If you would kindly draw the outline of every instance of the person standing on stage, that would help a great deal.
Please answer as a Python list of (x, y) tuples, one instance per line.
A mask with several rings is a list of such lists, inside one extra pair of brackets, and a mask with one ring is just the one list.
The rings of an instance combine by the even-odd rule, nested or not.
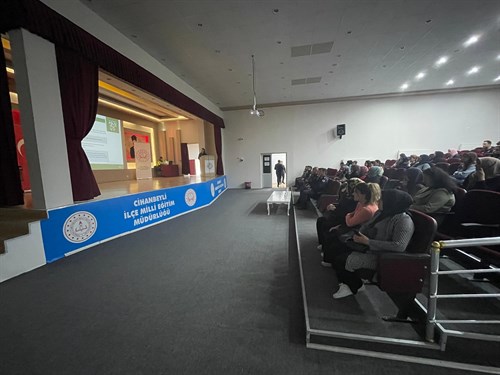
[(282, 183), (284, 184), (284, 176), (286, 172), (285, 166), (284, 166), (280, 160), (278, 160), (278, 161), (274, 168), (276, 172), (277, 180), (277, 185), (279, 188), (281, 182)]

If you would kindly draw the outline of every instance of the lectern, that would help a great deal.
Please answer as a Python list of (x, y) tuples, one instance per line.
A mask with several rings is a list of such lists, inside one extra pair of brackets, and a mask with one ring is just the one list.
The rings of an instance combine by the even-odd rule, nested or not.
[(204, 177), (215, 177), (216, 175), (216, 171), (215, 156), (211, 155), (204, 155), (200, 157), (200, 168), (201, 176)]

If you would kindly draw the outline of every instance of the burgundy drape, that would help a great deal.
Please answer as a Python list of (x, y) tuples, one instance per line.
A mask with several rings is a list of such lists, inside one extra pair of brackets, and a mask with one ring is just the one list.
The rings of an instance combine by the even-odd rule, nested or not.
[(224, 171), (222, 159), (222, 143), (221, 128), (219, 127), (214, 126), (214, 136), (216, 151), (217, 159), (216, 174), (219, 175), (224, 175)]
[(99, 189), (87, 157), (81, 145), (81, 141), (91, 130), (97, 113), (98, 93), (98, 67), (94, 64), (84, 60), (71, 51), (56, 47), (56, 54), (62, 105), (65, 129), (67, 149), (73, 196), (74, 201), (88, 200), (100, 195)]
[(2, 49), (0, 52), (0, 177), (0, 206), (5, 206), (22, 205), (24, 201), (17, 158), (14, 130), (7, 77), (5, 56)]
[(181, 166), (182, 174), (185, 175), (190, 174), (189, 160), (188, 145), (187, 143), (181, 143)]
[[(131, 84), (141, 88), (188, 112), (213, 124), (214, 128), (218, 158), (217, 163), (217, 174), (223, 174), (223, 170), (221, 154), (222, 146), (220, 139), (221, 133), (220, 129), (225, 127), (223, 119), (218, 116), (126, 57), (71, 22), (38, 0), (2, 0), (0, 7), (0, 32), (4, 32), (21, 27), (53, 43), (59, 48), (73, 51), (82, 58), (88, 61)], [(73, 192), (79, 194), (74, 196), (75, 200), (88, 199), (95, 194), (99, 194), (95, 189), (94, 182), (86, 181), (83, 186), (73, 186)], [(86, 170), (84, 159), (74, 161), (80, 164)], [(79, 185), (78, 179), (72, 171), (71, 175)], [(73, 144), (68, 145), (68, 151), (72, 150)], [(72, 164), (74, 156), (68, 155)], [(4, 179), (3, 171), (0, 169), (2, 179)], [(72, 129), (68, 132), (72, 135)], [(67, 114), (65, 113), (65, 124)], [(63, 102), (63, 107), (67, 106)]]

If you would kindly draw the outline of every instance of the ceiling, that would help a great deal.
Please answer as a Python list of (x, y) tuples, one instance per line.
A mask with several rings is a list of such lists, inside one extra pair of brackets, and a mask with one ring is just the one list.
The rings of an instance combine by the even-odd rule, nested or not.
[[(500, 86), (500, 0), (291, 0), (283, 1), (261, 0), (198, 0), (180, 1), (162, 0), (80, 0), (87, 6), (222, 109), (229, 109), (252, 106), (253, 99), (251, 55), (255, 55), (255, 81), (258, 106), (300, 102), (328, 101), (340, 98), (490, 86)], [(473, 36), (479, 36), (477, 43), (465, 44)], [(440, 65), (435, 64), (443, 56), (448, 62)], [(476, 73), (470, 72), (473, 67), (479, 68)]]

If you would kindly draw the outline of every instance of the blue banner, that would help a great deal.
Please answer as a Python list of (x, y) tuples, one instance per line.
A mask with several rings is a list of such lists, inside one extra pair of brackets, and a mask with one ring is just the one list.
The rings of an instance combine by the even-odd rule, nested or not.
[(210, 204), (227, 188), (226, 175), (210, 181), (165, 189), (146, 192), (109, 199), (100, 200), (54, 209), (48, 211), (48, 218), (41, 222), (42, 233), (45, 255), (47, 262), (52, 262), (80, 249), (92, 246), (115, 237), (152, 225), (156, 224)]

